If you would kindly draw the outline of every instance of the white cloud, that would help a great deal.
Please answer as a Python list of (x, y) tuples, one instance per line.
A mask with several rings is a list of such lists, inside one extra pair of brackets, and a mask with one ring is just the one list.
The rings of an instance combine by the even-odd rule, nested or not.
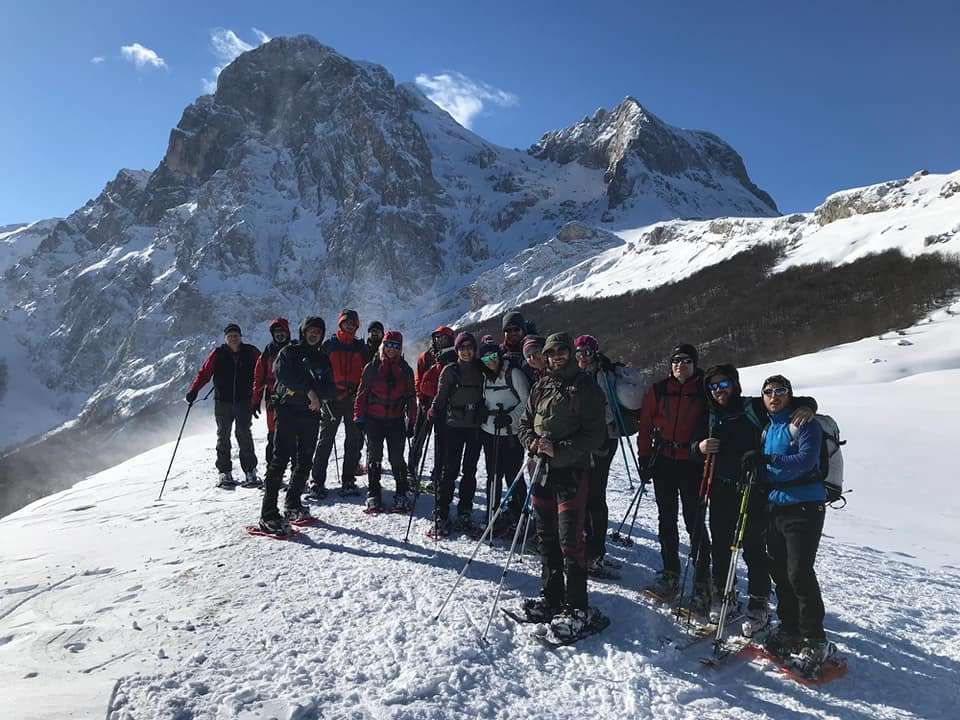
[(202, 80), (204, 92), (208, 93), (215, 93), (217, 85), (217, 78), (224, 68), (241, 54), (267, 42), (271, 39), (267, 34), (256, 28), (251, 28), (258, 42), (254, 45), (242, 40), (233, 30), (218, 28), (211, 32), (211, 49), (219, 62), (212, 70), (212, 78), (206, 78)]
[(483, 110), (486, 103), (504, 107), (515, 106), (519, 101), (518, 97), (512, 93), (495, 88), (485, 83), (473, 80), (458, 72), (445, 72), (431, 77), (423, 73), (416, 77), (415, 82), (431, 100), (449, 113), (458, 122), (466, 128), (470, 128), (475, 117)]
[(121, 53), (123, 58), (133, 63), (137, 69), (142, 69), (148, 66), (160, 69), (167, 69), (166, 61), (153, 50), (145, 47), (138, 43), (134, 43), (131, 45), (121, 47)]
[(95, 56), (90, 59), (91, 63), (96, 65), (104, 63), (106, 59), (102, 56)]

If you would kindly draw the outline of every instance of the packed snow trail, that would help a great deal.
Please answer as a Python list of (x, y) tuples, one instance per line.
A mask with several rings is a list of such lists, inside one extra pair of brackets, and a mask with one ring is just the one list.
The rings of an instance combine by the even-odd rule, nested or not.
[[(341, 501), (335, 494), (311, 510), (322, 521), (293, 543), (248, 536), (243, 528), (257, 518), (261, 493), (256, 489), (215, 490), (213, 427), (183, 441), (162, 503), (155, 500), (173, 441), (0, 520), (0, 683), (4, 689), (4, 716), (20, 720), (66, 718), (419, 718), (606, 718), (955, 718), (960, 699), (960, 568), (954, 480), (948, 449), (955, 443), (951, 411), (960, 405), (960, 385), (953, 360), (910, 376), (910, 357), (926, 352), (919, 334), (895, 366), (866, 362), (861, 384), (834, 384), (819, 371), (828, 358), (836, 369), (880, 340), (867, 340), (777, 365), (839, 421), (850, 442), (844, 449), (848, 486), (855, 488), (846, 511), (829, 511), (817, 564), (827, 610), (826, 629), (849, 661), (849, 675), (822, 688), (808, 688), (783, 678), (772, 667), (734, 662), (717, 671), (699, 666), (700, 650), (683, 652), (661, 647), (661, 637), (680, 637), (671, 619), (639, 598), (659, 566), (654, 498), (643, 498), (633, 549), (609, 544), (610, 555), (624, 563), (621, 581), (590, 582), (590, 601), (612, 619), (610, 628), (569, 648), (546, 649), (498, 612), (484, 645), (479, 640), (506, 555), (506, 543), (482, 548), (441, 621), (431, 619), (473, 546), (465, 537), (435, 543), (425, 538), (433, 497), (421, 495), (410, 541), (404, 545), (405, 515), (364, 515), (361, 496)], [(538, 590), (539, 563), (528, 556), (507, 575), (502, 602), (510, 605)], [(615, 460), (610, 485), (611, 526), (615, 528), (631, 498), (621, 458)], [(769, 367), (744, 371), (745, 393), (750, 391)], [(475, 518), (484, 502), (482, 469)], [(960, 326), (956, 318), (938, 317), (944, 327)], [(393, 480), (384, 478), (388, 502)]]

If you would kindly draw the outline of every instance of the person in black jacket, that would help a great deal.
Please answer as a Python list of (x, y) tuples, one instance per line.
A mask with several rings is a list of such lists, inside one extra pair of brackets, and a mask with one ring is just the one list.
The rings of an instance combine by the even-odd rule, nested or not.
[(302, 505), (301, 496), (311, 469), (313, 453), (319, 432), (321, 402), (335, 396), (335, 389), (330, 361), (320, 348), (326, 327), (321, 317), (307, 317), (300, 326), (300, 342), (289, 344), (281, 350), (275, 361), (277, 421), (275, 451), (265, 477), (265, 489), (261, 507), (260, 529), (271, 534), (286, 534), (287, 528), (279, 513), (277, 503), (281, 480), (288, 462), (295, 458), (293, 474), (285, 499), (285, 516), (287, 520), (302, 521), (309, 519), (309, 511)]
[(237, 484), (232, 475), (231, 446), (230, 435), (231, 429), (235, 429), (241, 466), (245, 474), (245, 484), (257, 485), (256, 471), (257, 461), (251, 432), (252, 418), (251, 400), (253, 393), (254, 372), (260, 353), (256, 347), (242, 342), (241, 328), (235, 323), (229, 323), (224, 330), (225, 342), (210, 353), (202, 365), (186, 395), (186, 401), (192, 405), (196, 400), (200, 389), (212, 379), (214, 383), (215, 416), (217, 425), (216, 466), (219, 473), (217, 487), (232, 488)]

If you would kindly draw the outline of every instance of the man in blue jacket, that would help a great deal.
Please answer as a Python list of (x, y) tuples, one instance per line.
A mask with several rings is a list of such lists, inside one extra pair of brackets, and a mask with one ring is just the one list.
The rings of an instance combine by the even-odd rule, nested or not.
[(791, 422), (794, 405), (791, 382), (780, 374), (765, 379), (762, 387), (763, 401), (770, 421), (763, 433), (762, 456), (752, 456), (748, 461), (760, 466), (768, 487), (769, 517), (767, 544), (770, 573), (776, 587), (779, 628), (767, 639), (766, 648), (779, 656), (799, 655), (800, 661), (818, 667), (834, 649), (826, 640), (823, 625), (825, 611), (814, 565), (824, 523), (826, 493), (819, 471), (822, 430), (818, 422), (809, 422), (799, 426)]

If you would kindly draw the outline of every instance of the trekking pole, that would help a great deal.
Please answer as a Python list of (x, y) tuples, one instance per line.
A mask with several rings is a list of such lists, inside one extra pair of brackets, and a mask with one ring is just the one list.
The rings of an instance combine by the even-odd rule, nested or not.
[[(707, 508), (715, 469), (716, 454), (709, 454), (706, 459), (699, 491), (699, 499), (696, 526), (694, 530), (694, 534), (691, 538), (690, 548), (679, 588), (679, 593), (676, 611), (676, 617), (679, 622), (682, 610), (684, 590), (690, 567), (695, 555), (699, 564), (699, 555), (701, 539), (701, 529), (705, 521)], [(688, 612), (687, 622), (689, 626), (690, 618)], [(691, 600), (694, 595), (691, 591)]]
[(522, 523), (518, 523), (514, 533), (509, 552), (496, 592), (489, 616), (481, 638), (482, 642), (486, 642), (486, 637), (497, 607), (506, 575), (509, 569), (512, 559), (514, 555), (521, 528), (521, 524), (525, 525), (529, 520), (531, 509), (533, 493), (533, 487), (537, 484), (544, 485), (546, 480), (546, 475), (542, 472), (540, 477), (531, 478), (531, 487), (524, 502), (522, 514), (526, 522)]
[(184, 417), (167, 470), (164, 478), (160, 492), (157, 499), (158, 503), (162, 499), (162, 495), (164, 491), (179, 445), (191, 408), (192, 410), (193, 403), (189, 403), (186, 411)]
[[(336, 443), (336, 429), (334, 430), (333, 449), (335, 457), (335, 470), (338, 484), (342, 487), (342, 483), (340, 475), (340, 464)], [(336, 418), (330, 406), (329, 401), (325, 400), (322, 404), (328, 415), (330, 422), (336, 425)], [(346, 434), (346, 425), (344, 428)], [(324, 477), (327, 475), (324, 471)]]
[[(473, 550), (433, 620), (437, 621), (465, 575), (468, 569), (491, 530), (494, 522), (503, 510), (507, 507), (509, 500), (522, 478), (523, 470), (522, 467), (508, 489), (499, 506), (487, 526), (484, 532), (474, 546)], [(539, 458), (535, 472), (534, 479), (538, 479), (542, 468), (545, 464), (544, 458)]]
[[(617, 530), (611, 533), (611, 540), (620, 544), (627, 546), (633, 545), (632, 532), (635, 525), (639, 507), (645, 488), (648, 483), (641, 478), (640, 484), (635, 493)], [(648, 460), (646, 469), (648, 477), (652, 472), (660, 452), (660, 428), (654, 427), (651, 431), (651, 439), (652, 453)], [(622, 529), (631, 514), (631, 510), (633, 514), (629, 532), (625, 538), (622, 534)]]
[(724, 587), (724, 591), (713, 651), (716, 656), (722, 647), (722, 640), (729, 609), (735, 594), (734, 588), (736, 576), (736, 568), (745, 533), (748, 517), (748, 506), (755, 474), (751, 469), (746, 472), (746, 483), (741, 489), (740, 506), (731, 548), (731, 558)]
[[(426, 438), (421, 448), (422, 455), (420, 458), (419, 469), (416, 473), (415, 478), (416, 485), (413, 502), (410, 510), (410, 514), (406, 531), (403, 541), (406, 544), (409, 540), (409, 536), (416, 510), (416, 505), (421, 492), (421, 480), (425, 462), (429, 447), (430, 439), (430, 429), (432, 425), (431, 421), (427, 420), (422, 427), (425, 428)], [(416, 447), (416, 441), (413, 446)]]
[[(623, 446), (624, 441), (623, 439), (626, 434), (626, 430), (624, 421), (620, 412), (619, 404), (613, 391), (608, 374), (601, 369), (606, 385), (608, 402), (613, 409), (619, 435), (618, 440), (628, 478), (629, 490), (634, 490), (630, 471), (630, 467), (625, 450)], [(637, 468), (639, 474), (639, 465)]]

